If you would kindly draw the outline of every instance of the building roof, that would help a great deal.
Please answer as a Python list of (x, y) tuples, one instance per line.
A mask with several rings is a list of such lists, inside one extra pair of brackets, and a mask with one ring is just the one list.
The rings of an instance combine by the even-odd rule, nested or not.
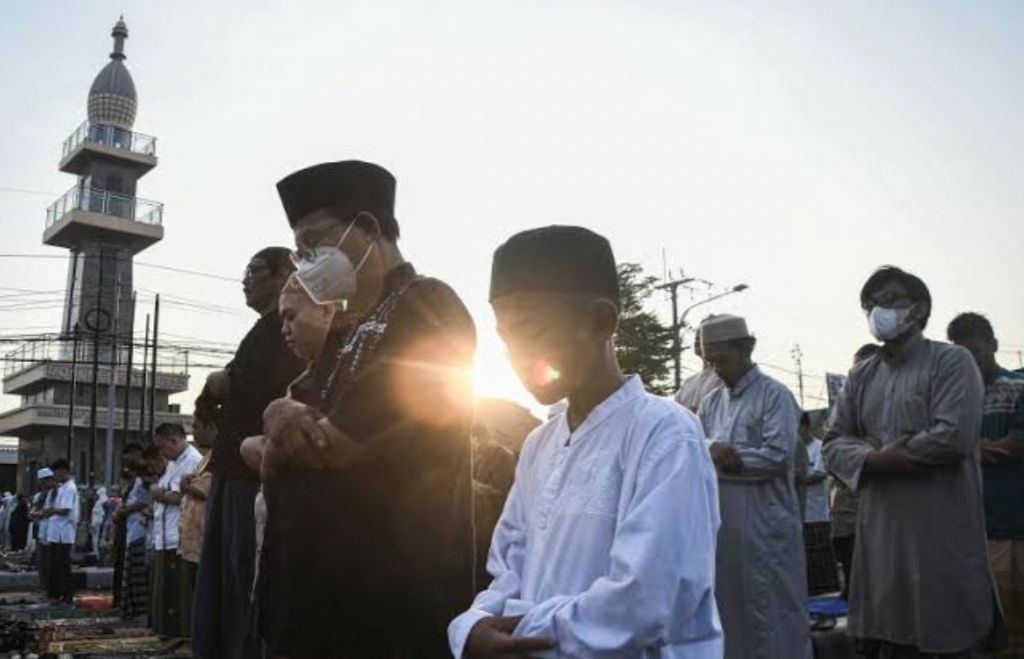
[(114, 40), (114, 48), (110, 55), (111, 61), (103, 67), (91, 85), (88, 98), (88, 115), (90, 122), (111, 125), (130, 130), (134, 123), (137, 106), (137, 94), (133, 80), (125, 64), (124, 43), (128, 36), (128, 31), (122, 17), (115, 25), (111, 34)]

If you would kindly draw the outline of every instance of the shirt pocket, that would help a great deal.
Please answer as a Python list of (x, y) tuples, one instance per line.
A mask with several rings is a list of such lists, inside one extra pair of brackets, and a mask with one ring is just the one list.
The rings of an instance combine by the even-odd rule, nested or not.
[(927, 399), (923, 394), (915, 392), (901, 400), (895, 407), (895, 428), (899, 437), (916, 434), (929, 427), (930, 417), (930, 407)]
[(737, 420), (736, 429), (734, 433), (734, 444), (738, 446), (754, 448), (758, 448), (762, 446), (763, 442), (763, 419), (752, 415), (749, 415)]

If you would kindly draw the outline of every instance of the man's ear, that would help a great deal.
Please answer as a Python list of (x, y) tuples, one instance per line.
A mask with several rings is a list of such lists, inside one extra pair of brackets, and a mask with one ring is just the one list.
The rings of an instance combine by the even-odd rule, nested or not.
[(619, 311), (617, 306), (609, 300), (601, 299), (593, 300), (589, 305), (591, 322), (591, 329), (595, 337), (601, 340), (611, 340), (618, 328), (619, 316)]
[(352, 220), (360, 230), (365, 234), (366, 238), (369, 242), (374, 242), (383, 236), (378, 218), (372, 213), (368, 211), (360, 211)]

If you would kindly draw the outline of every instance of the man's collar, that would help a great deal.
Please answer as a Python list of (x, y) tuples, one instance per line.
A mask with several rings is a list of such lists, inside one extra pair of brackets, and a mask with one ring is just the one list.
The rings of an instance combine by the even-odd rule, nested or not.
[(926, 344), (926, 340), (921, 331), (917, 331), (907, 339), (887, 343), (882, 346), (880, 353), (886, 362), (903, 362), (924, 348)]
[(755, 364), (752, 368), (745, 373), (736, 384), (731, 387), (728, 387), (729, 392), (732, 397), (737, 397), (742, 395), (746, 389), (760, 377), (761, 373), (759, 367)]
[[(630, 401), (645, 394), (645, 388), (639, 375), (630, 375), (617, 389), (594, 408), (590, 412), (578, 427), (570, 433), (574, 444), (599, 426), (616, 412), (621, 406)], [(568, 410), (565, 411), (563, 422), (568, 433)]]

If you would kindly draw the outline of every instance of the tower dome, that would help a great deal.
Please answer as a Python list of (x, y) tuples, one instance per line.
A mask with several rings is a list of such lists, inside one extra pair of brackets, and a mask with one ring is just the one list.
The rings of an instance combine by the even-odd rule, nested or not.
[(88, 117), (90, 122), (114, 126), (131, 131), (135, 119), (137, 106), (137, 97), (134, 83), (125, 64), (124, 43), (129, 33), (122, 17), (115, 25), (111, 34), (114, 39), (114, 49), (110, 56), (111, 61), (99, 72), (92, 84), (88, 98)]

